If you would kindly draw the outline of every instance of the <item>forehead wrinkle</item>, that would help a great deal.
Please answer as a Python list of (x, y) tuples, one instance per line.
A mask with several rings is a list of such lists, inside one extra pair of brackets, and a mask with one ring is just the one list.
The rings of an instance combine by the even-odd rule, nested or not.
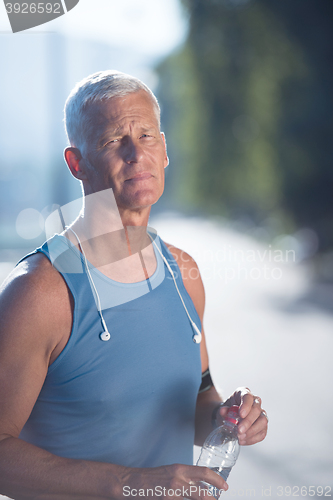
[(138, 129), (143, 132), (151, 131), (157, 128), (155, 124), (149, 124), (145, 123), (141, 124), (139, 120), (132, 120), (129, 124), (125, 124), (112, 127), (111, 124), (107, 126), (103, 134), (104, 135), (110, 135), (119, 136), (123, 134), (124, 134), (127, 129), (131, 132), (132, 132), (136, 129)]

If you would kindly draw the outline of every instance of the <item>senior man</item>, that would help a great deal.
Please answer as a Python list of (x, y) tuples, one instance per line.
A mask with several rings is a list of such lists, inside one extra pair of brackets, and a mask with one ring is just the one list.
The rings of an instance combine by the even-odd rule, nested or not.
[[(195, 261), (182, 251), (165, 243), (147, 228), (151, 206), (158, 201), (164, 190), (164, 170), (168, 163), (165, 136), (160, 130), (160, 112), (158, 102), (148, 87), (136, 78), (113, 71), (95, 73), (76, 85), (66, 102), (65, 120), (70, 146), (65, 149), (65, 158), (72, 175), (82, 183), (84, 206), (78, 218), (19, 263), (2, 288), (0, 307), (1, 323), (0, 352), (0, 493), (16, 499), (80, 499), (107, 498), (120, 499), (134, 492), (161, 492), (169, 499), (173, 493), (205, 481), (220, 489), (227, 489), (227, 484), (219, 475), (207, 468), (193, 466), (193, 443), (201, 445), (215, 423), (225, 415), (227, 405), (240, 404), (239, 442), (244, 446), (264, 440), (267, 430), (267, 420), (259, 399), (247, 389), (239, 389), (221, 406), (222, 401), (211, 381), (203, 328), (204, 290)], [(191, 487), (191, 499), (205, 498), (202, 491)], [(64, 213), (59, 210), (59, 217), (64, 226)]]

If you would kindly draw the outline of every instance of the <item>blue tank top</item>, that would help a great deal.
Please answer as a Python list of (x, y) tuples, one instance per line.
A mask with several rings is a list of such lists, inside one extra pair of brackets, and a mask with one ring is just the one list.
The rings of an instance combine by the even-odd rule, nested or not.
[[(21, 433), (20, 438), (62, 457), (108, 462), (133, 467), (150, 467), (175, 463), (193, 464), (194, 420), (197, 393), (201, 382), (200, 346), (192, 341), (193, 330), (169, 272), (156, 249), (157, 269), (147, 281), (125, 284), (111, 280), (89, 264), (92, 276), (102, 301), (103, 315), (112, 338), (106, 342), (100, 341), (101, 323), (81, 253), (64, 236), (56, 235), (35, 251), (45, 254), (64, 278), (74, 298), (74, 310), (72, 331), (67, 345), (49, 368), (45, 381), (33, 410)], [(178, 286), (191, 317), (201, 330), (200, 320), (191, 299), (184, 286), (178, 266), (164, 243), (157, 236), (156, 241), (175, 273)]]

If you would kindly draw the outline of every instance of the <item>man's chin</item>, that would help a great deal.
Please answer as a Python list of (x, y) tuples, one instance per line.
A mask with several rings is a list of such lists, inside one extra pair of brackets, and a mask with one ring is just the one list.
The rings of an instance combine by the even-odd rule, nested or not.
[(123, 200), (118, 204), (119, 209), (126, 210), (131, 210), (136, 211), (148, 209), (153, 205), (159, 200), (163, 193), (163, 192), (158, 193), (149, 191), (151, 192), (136, 194), (127, 198)]

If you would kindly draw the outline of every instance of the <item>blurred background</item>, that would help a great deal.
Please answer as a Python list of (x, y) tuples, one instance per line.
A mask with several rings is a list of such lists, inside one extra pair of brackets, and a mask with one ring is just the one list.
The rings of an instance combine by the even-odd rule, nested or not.
[(199, 264), (207, 292), (206, 327), (213, 379), (226, 398), (238, 385), (246, 385), (262, 397), (270, 419), (270, 433), (263, 444), (244, 449), (230, 478), (230, 491), (224, 496), (304, 496), (332, 496), (333, 468), (331, 403), (333, 335), (333, 116), (333, 2), (329, 0), (125, 0), (83, 0), (67, 14), (47, 24), (12, 35), (3, 3), (0, 9), (0, 282), (11, 270), (17, 260), (44, 241), (44, 220), (57, 207), (80, 197), (80, 187), (67, 170), (62, 156), (66, 141), (62, 120), (63, 103), (76, 82), (95, 71), (113, 68), (141, 78), (156, 92), (162, 108), (162, 128), (166, 134), (170, 159), (164, 196), (152, 210), (151, 223), (163, 238), (191, 253)]

